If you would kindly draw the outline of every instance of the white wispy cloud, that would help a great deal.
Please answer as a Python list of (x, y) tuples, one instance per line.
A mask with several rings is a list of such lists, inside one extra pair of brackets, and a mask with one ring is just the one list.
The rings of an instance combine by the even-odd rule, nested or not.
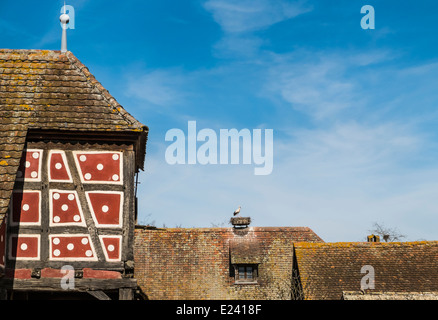
[[(404, 232), (410, 240), (423, 239), (436, 240), (436, 232), (438, 205), (435, 200), (438, 189), (438, 167), (430, 160), (425, 166), (424, 160), (438, 151), (433, 135), (422, 130), (423, 124), (431, 117), (437, 98), (434, 88), (437, 78), (437, 63), (400, 67), (394, 62), (400, 55), (384, 49), (365, 52), (352, 49), (341, 52), (334, 50), (312, 51), (296, 48), (295, 51), (281, 54), (258, 50), (264, 42), (254, 32), (311, 10), (304, 2), (242, 1), (238, 3), (222, 0), (209, 0), (204, 5), (224, 31), (224, 36), (213, 48), (219, 55), (239, 58), (219, 64), (213, 69), (196, 71), (195, 90), (203, 91), (202, 83), (239, 83), (244, 89), (247, 82), (255, 96), (267, 99), (266, 107), (276, 116), (266, 126), (274, 129), (274, 172), (267, 176), (254, 176), (252, 165), (169, 165), (164, 161), (165, 147), (164, 139), (156, 146), (160, 150), (148, 161), (148, 171), (141, 177), (145, 182), (140, 191), (141, 209), (159, 224), (209, 227), (211, 223), (226, 223), (237, 205), (242, 205), (242, 214), (252, 216), (255, 225), (264, 226), (283, 225), (312, 227), (325, 241), (355, 241), (364, 239), (373, 222), (383, 222)], [(180, 100), (188, 79), (194, 79), (193, 73), (167, 74), (168, 70), (156, 71), (149, 77), (139, 77), (141, 86), (133, 88), (134, 92), (147, 86), (159, 88), (135, 94), (144, 99), (167, 105), (172, 102), (148, 97), (160, 92)], [(289, 112), (284, 112), (283, 106), (310, 120), (311, 126), (301, 123), (293, 128), (288, 121)], [(215, 119), (204, 118), (203, 124), (212, 128), (220, 127)], [(295, 5), (295, 11), (286, 9), (286, 4)], [(265, 120), (251, 114), (252, 119)]]
[(262, 46), (264, 42), (261, 38), (249, 35), (242, 36), (233, 34), (223, 38), (218, 41), (213, 47), (213, 53), (216, 57), (223, 58), (234, 58), (236, 57), (248, 59), (256, 58), (257, 59), (259, 52), (260, 47)]
[(377, 126), (350, 122), (325, 129), (314, 130), (302, 129), (288, 132), (290, 138), (275, 141), (274, 171), (270, 176), (253, 176), (252, 165), (168, 165), (161, 157), (153, 157), (148, 164), (148, 172), (142, 177), (143, 185), (140, 194), (141, 207), (145, 214), (151, 214), (158, 225), (172, 226), (181, 224), (186, 227), (208, 227), (213, 224), (227, 223), (235, 207), (242, 204), (242, 214), (251, 216), (256, 226), (274, 226), (283, 225), (311, 227), (327, 241), (362, 241), (373, 222), (378, 221), (396, 227), (411, 239), (432, 239), (435, 230), (424, 223), (436, 224), (438, 205), (434, 200), (438, 185), (438, 168), (411, 168), (410, 163), (429, 146), (428, 141), (411, 126), (403, 123), (383, 123)]
[(312, 6), (308, 4), (305, 0), (292, 1), (280, 0), (244, 0), (240, 1), (226, 0), (209, 0), (204, 3), (204, 8), (211, 13), (214, 19), (219, 25), (225, 34), (223, 36), (214, 47), (213, 53), (218, 57), (231, 58), (229, 57), (250, 58), (254, 57), (265, 40), (253, 34), (257, 31), (266, 29), (280, 22), (297, 17), (312, 10)]
[(237, 33), (254, 31), (266, 28), (274, 24), (297, 16), (304, 13), (311, 11), (311, 6), (306, 4), (306, 1), (293, 1), (293, 2), (282, 0), (243, 0), (239, 1), (225, 0), (209, 0), (204, 5), (205, 9), (213, 14), (215, 20), (226, 33)]
[(371, 71), (365, 67), (390, 59), (390, 54), (383, 50), (366, 54), (353, 52), (307, 52), (299, 49), (297, 52), (280, 55), (275, 55), (269, 67), (269, 75), (265, 86), (269, 95), (279, 95), (296, 110), (304, 113), (317, 120), (321, 120), (338, 115), (347, 109), (361, 107), (367, 102), (364, 93), (362, 82)]
[(164, 107), (168, 107), (180, 104), (186, 100), (189, 93), (189, 87), (186, 85), (189, 77), (190, 76), (177, 68), (171, 69), (143, 70), (128, 71), (126, 76), (127, 80), (126, 85), (127, 88), (126, 93), (127, 96), (138, 98), (151, 104)]
[[(392, 59), (390, 53), (382, 51), (367, 56), (352, 52), (345, 56), (340, 53), (325, 53), (278, 55), (263, 55), (258, 76), (261, 86), (265, 86), (264, 96), (279, 97), (288, 105), (317, 122), (318, 127), (291, 127), (284, 121), (274, 128), (274, 169), (271, 175), (263, 177), (253, 175), (253, 167), (246, 165), (169, 166), (161, 157), (148, 162), (153, 169), (144, 176), (144, 180), (155, 182), (142, 190), (142, 207), (159, 223), (207, 227), (213, 224), (227, 223), (234, 207), (242, 204), (242, 213), (252, 217), (255, 225), (266, 226), (286, 225), (312, 227), (325, 241), (356, 241), (364, 239), (373, 222), (378, 221), (397, 228), (411, 240), (424, 239), (435, 240), (438, 206), (434, 200), (438, 187), (438, 167), (429, 161), (427, 165), (419, 164), (438, 149), (433, 137), (422, 130), (423, 119), (421, 114), (409, 117), (395, 117), (393, 111), (415, 101), (425, 104), (424, 96), (430, 96), (430, 89), (420, 84), (422, 79), (434, 80), (434, 64), (395, 70), (391, 67), (379, 67), (379, 63)], [(394, 105), (381, 114), (373, 111), (386, 104), (378, 97), (385, 96)], [(411, 87), (402, 100), (397, 98), (397, 94), (399, 85)], [(214, 119), (205, 119), (202, 123), (217, 127)], [(232, 72), (233, 68), (222, 68), (221, 72)], [(378, 67), (380, 77), (372, 77)], [(164, 155), (165, 143), (158, 154)], [(358, 107), (360, 112), (349, 112)], [(163, 217), (159, 212), (167, 212)]]

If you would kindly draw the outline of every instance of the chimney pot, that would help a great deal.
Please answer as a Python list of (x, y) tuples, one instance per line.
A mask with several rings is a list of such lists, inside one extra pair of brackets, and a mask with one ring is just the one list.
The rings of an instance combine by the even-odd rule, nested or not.
[(380, 242), (380, 236), (372, 234), (372, 235), (367, 236), (367, 241), (370, 242)]

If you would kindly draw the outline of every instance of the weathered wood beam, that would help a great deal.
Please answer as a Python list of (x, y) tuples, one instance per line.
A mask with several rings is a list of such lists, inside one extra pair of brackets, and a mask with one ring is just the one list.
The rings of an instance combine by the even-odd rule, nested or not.
[(88, 293), (94, 297), (99, 300), (110, 300), (112, 299), (102, 291), (100, 290), (96, 290), (94, 291), (87, 291)]
[(115, 142), (126, 142), (133, 143), (137, 141), (141, 133), (137, 132), (119, 132), (101, 131), (103, 132), (95, 131), (74, 131), (73, 135), (71, 131), (46, 130), (30, 129), (27, 136), (28, 141), (54, 140), (63, 141), (76, 141), (80, 140), (85, 141), (101, 141), (106, 142), (110, 141)]
[(122, 288), (120, 289), (119, 290), (119, 300), (133, 300), (134, 296), (134, 292), (132, 288)]
[(78, 292), (83, 292), (101, 290), (111, 290), (124, 288), (129, 289), (127, 288), (133, 289), (137, 287), (137, 280), (132, 278), (114, 279), (75, 279), (73, 288), (66, 290), (61, 287), (61, 279), (51, 278), (40, 279), (0, 279), (0, 287), (10, 290), (35, 291), (50, 291), (61, 292), (65, 291)]

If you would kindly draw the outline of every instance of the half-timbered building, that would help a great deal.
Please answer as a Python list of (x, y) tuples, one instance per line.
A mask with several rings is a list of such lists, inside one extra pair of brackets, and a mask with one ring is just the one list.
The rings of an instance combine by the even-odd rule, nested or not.
[(133, 239), (136, 214), (136, 174), (143, 169), (148, 128), (133, 117), (122, 107), (71, 52), (36, 50), (0, 50), (0, 295), (4, 298), (17, 298), (48, 297), (52, 295), (85, 298), (93, 296), (103, 299), (131, 299), (137, 284), (133, 274)]

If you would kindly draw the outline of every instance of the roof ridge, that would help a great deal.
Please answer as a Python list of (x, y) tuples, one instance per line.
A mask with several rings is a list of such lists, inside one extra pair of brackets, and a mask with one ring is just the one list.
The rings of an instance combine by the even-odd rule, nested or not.
[(66, 55), (72, 66), (76, 68), (79, 72), (83, 74), (87, 80), (87, 84), (88, 83), (99, 92), (108, 104), (108, 106), (111, 106), (115, 112), (116, 112), (125, 120), (131, 125), (138, 127), (139, 130), (148, 129), (148, 127), (140, 122), (136, 119), (120, 105), (114, 97), (110, 94), (108, 90), (103, 87), (103, 86), (95, 77), (89, 70), (71, 51), (67, 51)]
[(356, 241), (350, 242), (346, 241), (342, 242), (326, 242), (322, 243), (296, 242), (294, 244), (296, 248), (303, 249), (308, 249), (312, 248), (313, 249), (317, 247), (330, 247), (334, 248), (349, 247), (368, 247), (372, 246), (377, 247), (377, 246), (384, 247), (394, 246), (402, 247), (418, 245), (424, 245), (428, 246), (432, 245), (433, 246), (438, 245), (438, 240), (421, 240), (417, 241), (392, 242), (370, 242), (362, 241), (364, 242)]

